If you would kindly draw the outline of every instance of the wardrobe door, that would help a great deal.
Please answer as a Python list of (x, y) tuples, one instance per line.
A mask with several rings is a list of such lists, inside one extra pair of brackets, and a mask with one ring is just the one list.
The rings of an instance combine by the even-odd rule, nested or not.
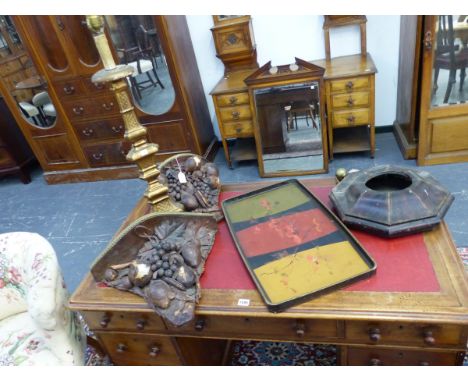
[(468, 58), (468, 25), (465, 19), (455, 15), (425, 16), (423, 39), (423, 53), (420, 125), (418, 151), (418, 165), (427, 165), (468, 161), (468, 106), (466, 102), (467, 86), (465, 79), (465, 75)]

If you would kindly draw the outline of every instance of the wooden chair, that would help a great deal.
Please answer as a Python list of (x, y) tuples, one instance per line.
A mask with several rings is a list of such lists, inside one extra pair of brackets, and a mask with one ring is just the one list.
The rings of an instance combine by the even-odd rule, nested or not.
[(446, 91), (443, 102), (444, 104), (448, 102), (451, 93), (452, 87), (456, 82), (456, 73), (460, 68), (460, 83), (459, 87), (460, 91), (463, 89), (464, 81), (466, 74), (466, 68), (468, 61), (468, 50), (465, 48), (455, 43), (453, 27), (453, 17), (450, 15), (439, 16), (439, 29), (437, 33), (437, 46), (435, 52), (435, 56), (434, 67), (435, 71), (434, 80), (434, 93), (438, 90), (437, 82), (440, 69), (449, 70), (449, 78)]
[(313, 128), (317, 129), (318, 131), (318, 127), (314, 117), (315, 111), (315, 106), (306, 102), (293, 102), (292, 104), (284, 107), (287, 115), (287, 130), (288, 132), (294, 129), (297, 130), (297, 118), (305, 118), (307, 126), (309, 126), (309, 118), (311, 119)]

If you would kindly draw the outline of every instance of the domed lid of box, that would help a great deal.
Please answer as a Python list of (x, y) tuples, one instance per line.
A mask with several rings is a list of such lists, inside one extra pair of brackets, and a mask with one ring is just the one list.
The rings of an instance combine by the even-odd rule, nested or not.
[(331, 192), (330, 197), (340, 217), (344, 223), (354, 228), (368, 231), (382, 236), (393, 237), (431, 229), (441, 221), (452, 202), (454, 198), (439, 182), (426, 171), (422, 171), (391, 165), (384, 165), (348, 174)]

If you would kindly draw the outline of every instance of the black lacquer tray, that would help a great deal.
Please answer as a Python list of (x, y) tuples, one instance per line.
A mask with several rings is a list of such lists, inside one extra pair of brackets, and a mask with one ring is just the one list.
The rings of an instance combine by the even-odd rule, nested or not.
[(350, 232), (329, 209), (298, 181), (294, 179), (279, 183), (232, 198), (223, 202), (222, 207), (229, 228), (237, 248), (246, 266), (269, 310), (277, 312), (324, 293), (331, 291), (372, 275), (376, 270), (376, 264)]

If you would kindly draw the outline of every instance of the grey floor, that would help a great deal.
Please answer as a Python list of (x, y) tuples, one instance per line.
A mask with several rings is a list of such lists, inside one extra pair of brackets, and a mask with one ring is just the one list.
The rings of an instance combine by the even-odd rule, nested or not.
[[(145, 191), (145, 183), (138, 179), (52, 185), (46, 185), (40, 169), (36, 168), (32, 173), (32, 182), (25, 186), (15, 176), (0, 177), (0, 233), (16, 231), (25, 231), (36, 232), (47, 238), (53, 245), (57, 253), (68, 289), (72, 291), (76, 288), (94, 260), (103, 249)], [(457, 246), (468, 246), (468, 228), (466, 216), (468, 215), (468, 163), (424, 167), (447, 187), (455, 196), (455, 200), (446, 217), (449, 226)], [(415, 160), (403, 160), (392, 133), (376, 134), (376, 157), (372, 160), (367, 153), (336, 156), (330, 166), (328, 174), (303, 177), (299, 178), (323, 177), (333, 175), (336, 169), (340, 167), (361, 169), (382, 164), (394, 164), (415, 167)], [(234, 164), (234, 170), (228, 169), (222, 149), (217, 154), (215, 161), (219, 167), (222, 183), (259, 181), (256, 162), (243, 162)], [(279, 181), (285, 178), (274, 178)]]

